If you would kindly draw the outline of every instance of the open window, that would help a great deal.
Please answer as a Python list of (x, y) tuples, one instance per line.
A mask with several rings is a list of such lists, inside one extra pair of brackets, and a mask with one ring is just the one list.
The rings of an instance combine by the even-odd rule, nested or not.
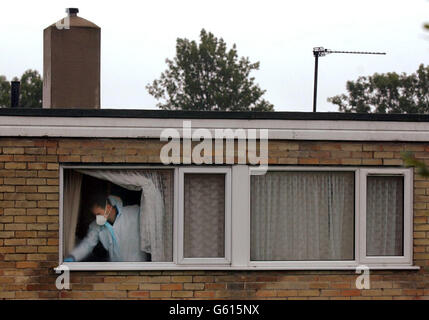
[[(173, 262), (173, 228), (174, 194), (174, 170), (164, 169), (82, 168), (62, 168), (62, 224), (61, 233), (63, 251), (60, 258), (70, 262), (95, 262), (160, 263)], [(104, 216), (106, 220), (99, 223), (98, 216)]]

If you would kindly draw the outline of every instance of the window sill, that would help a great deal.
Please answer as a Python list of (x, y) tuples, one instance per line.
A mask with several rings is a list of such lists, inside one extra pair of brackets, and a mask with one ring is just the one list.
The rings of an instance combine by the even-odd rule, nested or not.
[[(161, 270), (165, 271), (192, 270), (220, 270), (222, 271), (235, 270), (249, 271), (272, 270), (319, 271), (352, 270), (356, 270), (359, 265), (339, 266), (270, 266), (266, 265), (262, 266), (241, 266), (219, 265), (177, 265), (173, 263), (158, 263), (154, 264), (142, 263), (123, 263), (119, 262), (113, 263), (106, 262), (102, 263), (92, 263), (76, 262), (72, 263), (64, 263), (53, 270), (62, 270), (63, 265), (71, 271), (157, 271)], [(419, 270), (420, 266), (404, 265), (380, 265), (366, 265), (371, 270)]]

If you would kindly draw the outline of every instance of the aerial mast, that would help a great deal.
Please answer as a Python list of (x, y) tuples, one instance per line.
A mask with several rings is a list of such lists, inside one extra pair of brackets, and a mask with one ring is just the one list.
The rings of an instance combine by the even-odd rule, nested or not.
[(384, 55), (387, 53), (381, 52), (371, 52), (349, 51), (341, 51), (326, 49), (322, 47), (314, 47), (313, 50), (313, 54), (315, 58), (315, 64), (314, 81), (314, 85), (313, 106), (313, 112), (316, 112), (317, 100), (317, 93), (318, 71), (318, 58), (326, 55), (331, 53), (335, 53), (356, 54), (367, 54), (380, 55)]

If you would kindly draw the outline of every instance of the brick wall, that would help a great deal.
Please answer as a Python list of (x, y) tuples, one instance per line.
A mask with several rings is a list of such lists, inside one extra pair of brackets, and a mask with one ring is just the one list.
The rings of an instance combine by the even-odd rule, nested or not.
[[(317, 299), (429, 299), (429, 180), (415, 175), (414, 179), (414, 263), (422, 268), (417, 271), (371, 271), (371, 290), (357, 290), (355, 286), (356, 274), (352, 271), (187, 271), (71, 272), (71, 290), (59, 292), (55, 286), (56, 275), (53, 270), (58, 261), (59, 195), (59, 163), (159, 163), (160, 150), (163, 143), (157, 140), (119, 139), (78, 139), (0, 138), (0, 298), (34, 299), (41, 298), (79, 298), (84, 299), (107, 298), (178, 298)], [(269, 145), (269, 164), (312, 165), (402, 166), (400, 151), (413, 151), (416, 157), (429, 162), (429, 143), (394, 143), (279, 141), (271, 141)]]

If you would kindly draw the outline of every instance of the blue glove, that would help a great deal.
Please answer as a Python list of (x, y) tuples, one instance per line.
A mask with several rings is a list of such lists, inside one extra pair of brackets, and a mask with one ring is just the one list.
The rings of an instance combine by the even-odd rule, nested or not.
[(69, 256), (65, 258), (64, 261), (65, 262), (75, 262), (75, 259), (71, 256)]

